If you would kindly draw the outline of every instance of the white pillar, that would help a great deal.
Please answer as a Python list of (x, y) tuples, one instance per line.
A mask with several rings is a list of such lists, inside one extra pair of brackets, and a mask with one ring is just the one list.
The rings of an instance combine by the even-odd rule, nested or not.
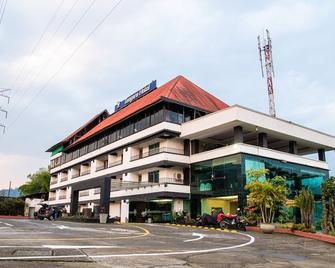
[(120, 218), (121, 223), (125, 223), (129, 221), (129, 200), (121, 200), (121, 209), (120, 214), (121, 216), (120, 215), (121, 220)]

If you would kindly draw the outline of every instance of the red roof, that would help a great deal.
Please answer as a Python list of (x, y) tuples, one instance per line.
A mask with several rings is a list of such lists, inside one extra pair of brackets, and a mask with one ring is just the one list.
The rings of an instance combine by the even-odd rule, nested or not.
[(178, 76), (139, 99), (133, 102), (124, 108), (112, 114), (73, 143), (71, 146), (80, 142), (110, 126), (133, 114), (147, 106), (159, 101), (162, 98), (169, 99), (185, 105), (192, 106), (205, 111), (214, 112), (229, 107), (228, 105), (199, 87), (182, 76)]

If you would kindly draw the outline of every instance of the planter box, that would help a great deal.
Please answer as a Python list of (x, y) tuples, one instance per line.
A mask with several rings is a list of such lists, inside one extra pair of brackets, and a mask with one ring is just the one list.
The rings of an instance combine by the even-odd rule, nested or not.
[[(275, 228), (274, 233), (281, 233), (294, 235), (307, 238), (313, 239), (325, 242), (330, 243), (335, 245), (335, 236), (332, 236), (319, 233), (311, 233), (295, 230), (293, 230), (285, 228)], [(252, 226), (248, 226), (246, 227), (247, 231), (261, 232), (261, 231), (260, 227)]]

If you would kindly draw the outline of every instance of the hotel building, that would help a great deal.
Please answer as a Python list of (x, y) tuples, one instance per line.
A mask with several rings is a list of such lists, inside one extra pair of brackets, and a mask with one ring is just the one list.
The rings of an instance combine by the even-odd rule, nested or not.
[[(49, 201), (51, 205), (64, 206), (69, 212), (74, 214), (88, 208), (97, 213), (102, 210), (112, 217), (121, 217), (121, 221), (141, 221), (141, 211), (150, 209), (154, 221), (168, 221), (173, 211), (188, 211), (194, 217), (205, 212), (209, 213), (213, 208), (222, 208), (226, 212), (235, 212), (238, 207), (245, 207), (247, 200), (247, 192), (243, 189), (249, 179), (247, 173), (249, 169), (268, 168), (271, 176), (280, 175), (285, 177), (290, 190), (289, 198), (293, 198), (302, 187), (309, 187), (315, 195), (316, 202), (315, 215), (317, 221), (321, 217), (320, 186), (323, 180), (329, 176), (329, 169), (324, 152), (335, 149), (335, 137), (309, 128), (237, 105), (230, 106), (205, 91), (182, 76), (179, 76), (157, 88), (155, 81), (118, 104), (110, 115), (106, 109), (67, 137), (50, 148), (51, 156), (51, 175)], [(317, 155), (316, 160), (311, 158), (312, 154)]]

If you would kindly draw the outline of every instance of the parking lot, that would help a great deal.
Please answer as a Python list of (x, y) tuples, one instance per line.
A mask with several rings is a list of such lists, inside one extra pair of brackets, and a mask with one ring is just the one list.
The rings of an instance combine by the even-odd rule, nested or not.
[(161, 224), (107, 224), (107, 225), (70, 222), (8, 219), (0, 219), (0, 267), (51, 267), (111, 267), (335, 267), (335, 246), (321, 242), (282, 234), (265, 235), (256, 233), (246, 233), (176, 226)]

